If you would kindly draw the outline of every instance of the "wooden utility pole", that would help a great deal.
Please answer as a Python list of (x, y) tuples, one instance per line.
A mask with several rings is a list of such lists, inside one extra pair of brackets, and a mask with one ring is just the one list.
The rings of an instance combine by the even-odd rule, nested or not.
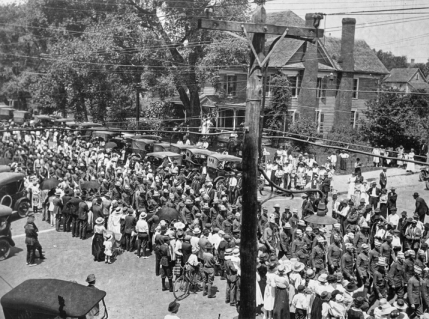
[[(243, 209), (240, 251), (241, 257), (241, 269), (240, 308), (239, 319), (254, 319), (256, 315), (256, 287), (257, 231), (257, 222), (258, 203), (257, 198), (259, 174), (258, 169), (259, 152), (258, 145), (261, 137), (259, 126), (261, 119), (261, 104), (263, 88), (263, 68), (267, 67), (270, 55), (278, 42), (273, 45), (270, 52), (264, 57), (265, 34), (273, 34), (306, 40), (310, 40), (323, 35), (323, 30), (318, 30), (314, 28), (306, 28), (270, 25), (266, 24), (266, 12), (263, 6), (259, 4), (252, 18), (252, 23), (246, 23), (205, 19), (199, 19), (199, 28), (225, 31), (248, 42), (251, 49), (250, 67), (248, 73), (245, 124), (242, 164), (243, 172)], [(246, 39), (234, 34), (230, 32), (244, 32)], [(253, 37), (249, 37), (249, 33), (253, 33)]]

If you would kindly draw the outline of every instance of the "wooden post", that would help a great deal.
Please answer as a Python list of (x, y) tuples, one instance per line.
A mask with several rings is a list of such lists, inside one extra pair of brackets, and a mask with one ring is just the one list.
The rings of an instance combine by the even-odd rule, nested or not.
[[(265, 34), (273, 34), (307, 41), (323, 35), (323, 30), (306, 27), (282, 26), (266, 24), (266, 13), (264, 7), (259, 4), (252, 18), (252, 23), (246, 23), (231, 21), (224, 21), (208, 19), (198, 19), (198, 25), (200, 29), (219, 30), (226, 32), (244, 32), (246, 36), (243, 40), (248, 42), (251, 49), (250, 65), (247, 84), (245, 126), (242, 162), (243, 174), (243, 209), (241, 233), (241, 286), (239, 319), (254, 319), (256, 315), (256, 283), (257, 245), (257, 219), (258, 205), (257, 196), (259, 176), (258, 167), (259, 153), (258, 149), (262, 135), (260, 131), (261, 113), (261, 103), (263, 92), (263, 68), (267, 68), (269, 58), (264, 57)], [(248, 33), (254, 33), (251, 39)], [(279, 41), (270, 49), (273, 50)]]
[[(256, 315), (256, 287), (257, 231), (257, 215), (258, 207), (257, 196), (259, 176), (258, 169), (259, 154), (258, 147), (260, 137), (259, 132), (259, 127), (261, 111), (262, 88), (263, 82), (262, 71), (253, 54), (251, 55), (247, 86), (247, 96), (245, 120), (245, 127), (243, 151), (243, 185), (247, 185), (243, 189), (243, 209), (241, 233), (241, 283), (240, 308), (239, 319), (253, 319)], [(265, 33), (254, 33), (252, 43), (256, 53), (260, 61), (264, 60)], [(266, 21), (266, 12), (264, 7), (259, 6), (252, 17), (253, 23), (264, 24)]]

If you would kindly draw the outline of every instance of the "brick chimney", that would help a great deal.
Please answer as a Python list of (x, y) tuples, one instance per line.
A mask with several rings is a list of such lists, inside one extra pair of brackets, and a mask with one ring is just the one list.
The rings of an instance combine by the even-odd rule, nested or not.
[[(312, 43), (306, 40), (304, 44), (305, 48), (304, 65), (305, 68), (302, 80), (300, 92), (298, 99), (298, 106), (297, 110), (300, 114), (300, 118), (307, 117), (314, 119), (315, 115), (315, 111), (318, 105), (317, 100), (317, 84), (318, 66), (317, 45)], [(313, 18), (313, 13), (308, 13), (305, 17), (306, 22), (305, 26), (313, 28), (314, 19)]]
[(338, 76), (338, 91), (336, 97), (334, 113), (334, 127), (349, 125), (352, 107), (353, 87), (354, 63), (354, 49), (355, 33), (356, 19), (352, 18), (344, 18), (342, 21), (341, 54), (339, 61), (338, 61), (342, 69)]
[(412, 68), (414, 67), (415, 63), (415, 59), (411, 59), (409, 67)]

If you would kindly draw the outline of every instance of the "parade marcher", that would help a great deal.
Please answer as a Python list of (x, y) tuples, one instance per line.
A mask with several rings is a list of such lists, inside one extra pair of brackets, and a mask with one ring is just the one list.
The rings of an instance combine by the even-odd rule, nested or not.
[(410, 314), (410, 319), (416, 318), (420, 318), (423, 313), (422, 290), (422, 282), (421, 278), (422, 274), (422, 270), (420, 267), (414, 266), (414, 275), (408, 280), (407, 285), (407, 294), (410, 307), (409, 306)]
[(29, 215), (27, 218), (27, 222), (24, 227), (25, 231), (25, 243), (27, 247), (27, 265), (32, 266), (36, 266), (35, 260), (36, 256), (35, 257), (35, 253), (37, 249), (39, 253), (39, 259), (46, 259), (42, 253), (42, 248), (38, 240), (38, 229), (34, 222), (35, 218), (34, 215)]
[(397, 260), (393, 262), (390, 268), (389, 272), (387, 276), (389, 285), (388, 298), (389, 301), (397, 299), (403, 299), (405, 292), (404, 287), (405, 289), (405, 274), (404, 263), (405, 257), (403, 253), (399, 252), (397, 256)]

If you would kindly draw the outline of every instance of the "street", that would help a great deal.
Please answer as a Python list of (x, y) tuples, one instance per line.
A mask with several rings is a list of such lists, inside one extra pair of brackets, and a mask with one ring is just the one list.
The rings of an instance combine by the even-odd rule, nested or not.
[[(113, 264), (95, 263), (91, 254), (91, 239), (81, 240), (76, 238), (72, 238), (70, 233), (57, 232), (46, 223), (41, 221), (41, 215), (38, 214), (35, 222), (39, 229), (39, 240), (43, 247), (47, 259), (35, 267), (28, 267), (25, 262), (26, 252), (24, 229), (25, 219), (14, 222), (12, 226), (13, 237), (16, 244), (9, 258), (1, 262), (0, 273), (0, 297), (26, 279), (35, 278), (53, 278), (72, 281), (84, 284), (87, 275), (93, 273), (97, 277), (96, 287), (107, 292), (106, 303), (110, 318), (162, 318), (167, 312), (168, 305), (174, 298), (172, 293), (161, 291), (161, 279), (154, 274), (154, 257), (147, 259), (138, 259), (134, 253), (124, 252)], [(191, 295), (181, 302), (181, 306), (178, 314), (180, 318), (203, 318), (207, 319), (232, 318), (237, 315), (235, 308), (225, 304), (224, 299), (226, 281), (222, 281), (216, 276), (214, 284), (217, 288), (216, 298), (210, 299), (203, 297), (201, 292), (195, 295)], [(407, 175), (403, 169), (388, 169), (388, 182), (387, 187), (395, 186), (398, 194), (398, 213), (406, 210), (411, 217), (414, 210), (414, 201), (412, 194), (417, 191), (425, 200), (429, 201), (428, 191), (424, 190), (424, 183), (418, 182), (418, 174)], [(302, 199), (297, 196), (292, 200), (280, 197), (272, 199), (264, 205), (271, 211), (274, 204), (278, 203), (283, 207), (286, 203), (300, 211)], [(334, 176), (333, 188), (338, 190), (340, 199), (346, 196), (348, 176)], [(366, 179), (378, 179), (380, 170), (363, 174)], [(0, 319), (5, 317), (1, 311)]]

